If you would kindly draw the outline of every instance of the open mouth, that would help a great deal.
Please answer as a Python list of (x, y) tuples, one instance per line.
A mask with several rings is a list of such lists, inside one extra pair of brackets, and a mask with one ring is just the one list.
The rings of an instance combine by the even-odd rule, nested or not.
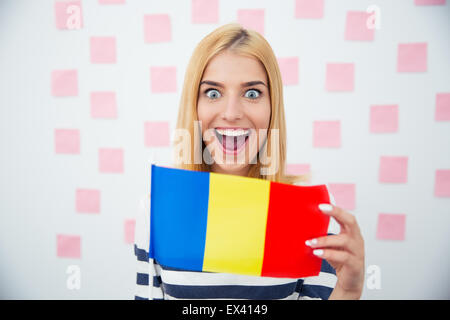
[(246, 144), (247, 141), (250, 134), (250, 129), (227, 129), (215, 128), (215, 133), (217, 137), (219, 142), (221, 145), (224, 152), (231, 154), (236, 154), (240, 152)]

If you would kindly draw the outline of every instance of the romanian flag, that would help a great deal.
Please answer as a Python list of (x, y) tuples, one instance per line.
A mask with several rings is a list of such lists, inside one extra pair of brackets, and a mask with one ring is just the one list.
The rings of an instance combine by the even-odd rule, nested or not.
[(327, 235), (329, 217), (318, 209), (318, 203), (330, 203), (326, 185), (306, 186), (298, 186), (273, 182), (266, 180), (233, 175), (185, 170), (151, 165), (151, 208), (149, 257), (154, 259), (163, 266), (195, 271), (220, 272), (272, 277), (298, 278), (319, 275), (322, 260), (313, 255), (311, 248), (305, 245), (305, 240)]

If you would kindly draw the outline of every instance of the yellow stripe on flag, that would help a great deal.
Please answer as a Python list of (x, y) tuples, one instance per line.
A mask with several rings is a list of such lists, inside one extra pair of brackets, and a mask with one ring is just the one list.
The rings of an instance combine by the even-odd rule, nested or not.
[(202, 271), (234, 273), (253, 275), (260, 275), (262, 267), (267, 216), (270, 191), (270, 181), (266, 181), (231, 175), (214, 173), (210, 173), (208, 212), (206, 238), (203, 265)]

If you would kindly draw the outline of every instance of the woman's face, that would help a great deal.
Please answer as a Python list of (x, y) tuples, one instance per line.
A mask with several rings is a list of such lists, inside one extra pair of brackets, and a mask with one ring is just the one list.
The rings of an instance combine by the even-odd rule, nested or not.
[(233, 53), (229, 51), (225, 51), (212, 58), (205, 70), (200, 84), (197, 108), (198, 117), (201, 122), (203, 138), (209, 152), (214, 160), (211, 166), (213, 172), (225, 173), (246, 176), (251, 163), (257, 163), (254, 159), (266, 138), (266, 130), (270, 124), (271, 109), (267, 75), (263, 66), (257, 59)]

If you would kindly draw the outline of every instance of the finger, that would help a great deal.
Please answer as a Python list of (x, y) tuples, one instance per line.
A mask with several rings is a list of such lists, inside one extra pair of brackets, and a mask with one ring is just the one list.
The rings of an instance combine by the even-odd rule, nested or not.
[(353, 253), (357, 251), (351, 240), (353, 239), (347, 234), (340, 234), (338, 235), (332, 235), (321, 237), (314, 239), (308, 240), (304, 243), (312, 248), (332, 248), (344, 250), (347, 250)]
[(348, 251), (337, 250), (333, 249), (315, 249), (314, 251), (313, 249), (313, 254), (321, 258), (327, 260), (329, 263), (334, 264), (332, 263), (341, 264), (348, 264), (352, 256)]
[(355, 216), (347, 212), (341, 208), (330, 204), (319, 204), (319, 208), (323, 213), (333, 217), (343, 227), (350, 232), (355, 233), (353, 234), (358, 234), (360, 230), (356, 220)]

